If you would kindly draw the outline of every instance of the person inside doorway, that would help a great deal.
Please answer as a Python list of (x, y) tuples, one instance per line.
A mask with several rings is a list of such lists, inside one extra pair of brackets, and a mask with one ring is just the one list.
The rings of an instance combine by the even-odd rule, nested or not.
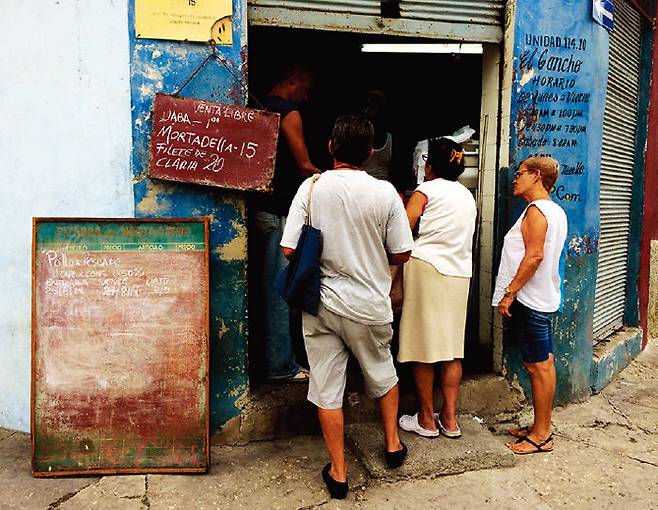
[[(372, 152), (373, 126), (366, 118), (346, 115), (335, 122), (329, 146), (334, 161), (333, 170), (326, 172), (315, 184), (312, 197), (311, 224), (322, 231), (323, 249), (320, 261), (321, 279), (321, 300), (318, 316), (302, 312), (304, 340), (310, 366), (308, 400), (317, 406), (320, 424), (331, 461), (321, 474), (333, 498), (343, 499), (348, 493), (347, 468), (344, 452), (344, 428), (343, 401), (349, 352), (356, 357), (364, 374), (367, 395), (378, 401), (384, 432), (384, 457), (388, 467), (397, 468), (404, 462), (407, 450), (400, 440), (397, 427), (398, 395), (398, 380), (390, 348), (393, 316), (389, 296), (391, 282), (389, 264), (402, 264), (408, 260), (413, 242), (402, 202), (391, 184), (371, 177), (361, 169)], [(311, 180), (307, 179), (298, 190), (291, 207), (281, 243), (286, 257), (293, 256), (307, 213)]]
[(375, 131), (373, 153), (371, 157), (364, 163), (363, 170), (370, 175), (378, 179), (390, 181), (392, 172), (391, 169), (393, 152), (392, 143), (392, 134), (387, 130), (386, 123), (386, 98), (383, 92), (376, 90), (370, 90), (366, 96), (366, 103), (362, 111), (363, 115), (370, 120), (373, 125)]
[[(400, 416), (399, 423), (401, 428), (425, 437), (436, 437), (443, 433), (446, 437), (457, 438), (461, 436), (456, 414), (459, 389), (462, 373), (469, 288), (472, 274), (472, 244), (477, 212), (475, 201), (470, 191), (457, 180), (464, 171), (463, 148), (448, 138), (429, 139), (427, 160), (425, 164), (425, 182), (418, 186), (408, 202), (406, 210), (411, 230), (418, 226), (418, 235), (409, 262), (404, 266), (402, 314), (400, 328), (398, 362), (412, 362), (413, 377), (420, 407), (416, 414)], [(439, 413), (434, 413), (434, 372), (436, 363), (440, 363), (440, 382), (443, 404)]]
[(528, 205), (516, 222), (505, 236), (492, 303), (507, 322), (506, 330), (512, 340), (520, 347), (525, 368), (530, 375), (534, 416), (534, 424), (510, 430), (510, 434), (518, 439), (506, 444), (515, 454), (528, 454), (552, 451), (554, 446), (551, 421), (552, 408), (556, 385), (556, 374), (554, 360), (552, 336), (552, 318), (561, 306), (562, 296), (564, 249), (567, 232), (567, 218), (563, 209), (550, 199), (550, 192), (558, 179), (559, 165), (555, 159), (547, 157), (525, 159), (519, 166), (513, 182), (513, 195), (526, 201)]
[(266, 109), (280, 114), (281, 118), (272, 193), (258, 196), (252, 203), (252, 222), (256, 255), (263, 260), (255, 270), (260, 272), (254, 280), (261, 287), (262, 299), (258, 312), (262, 313), (265, 342), (265, 375), (268, 380), (282, 380), (304, 382), (308, 381), (308, 370), (302, 368), (295, 358), (290, 328), (289, 310), (287, 304), (279, 295), (274, 286), (276, 279), (287, 263), (279, 247), (290, 204), (301, 182), (307, 177), (321, 172), (310, 160), (304, 137), (302, 119), (299, 108), (301, 103), (306, 101), (314, 80), (312, 70), (301, 66), (292, 66), (261, 101)]

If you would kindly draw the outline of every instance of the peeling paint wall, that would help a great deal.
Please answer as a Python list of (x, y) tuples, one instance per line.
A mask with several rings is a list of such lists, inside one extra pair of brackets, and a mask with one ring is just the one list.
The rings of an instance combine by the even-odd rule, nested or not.
[[(554, 322), (554, 342), (558, 382), (555, 402), (562, 403), (586, 397), (590, 392), (590, 374), (592, 362), (592, 322), (598, 253), (599, 225), (600, 155), (608, 66), (608, 32), (593, 22), (591, 14), (592, 2), (587, 0), (561, 0), (554, 2), (538, 2), (531, 0), (516, 0), (513, 84), (510, 126), (510, 167), (499, 174), (499, 218), (505, 232), (521, 213), (526, 204), (511, 196), (511, 183), (519, 162), (530, 156), (551, 155), (561, 163), (561, 175), (551, 197), (565, 209), (569, 220), (563, 310)], [(504, 358), (507, 375), (511, 379), (518, 378), (528, 394), (529, 381), (517, 346), (506, 342), (504, 348)]]
[[(151, 125), (150, 113), (155, 94), (159, 92), (171, 94), (179, 89), (211, 51), (206, 44), (136, 39), (134, 32), (134, 0), (130, 0), (129, 24), (131, 48), (130, 66), (133, 126), (133, 145), (132, 164), (135, 201), (135, 213), (137, 217), (187, 217), (210, 216), (211, 223), (211, 431), (215, 431), (231, 418), (239, 414), (237, 401), (248, 389), (247, 360), (247, 288), (246, 284), (247, 244), (246, 209), (244, 197), (238, 194), (203, 186), (178, 184), (151, 180), (146, 177), (148, 142)], [(240, 105), (245, 105), (246, 59), (246, 1), (234, 0), (233, 11), (233, 46), (217, 46), (217, 53), (227, 61), (230, 71), (216, 61), (210, 61), (184, 89), (181, 96)]]
[(0, 19), (0, 68), (2, 72), (0, 87), (0, 117), (3, 126), (0, 138), (0, 185), (3, 192), (0, 225), (6, 240), (0, 249), (0, 308), (0, 426), (28, 432), (30, 416), (30, 333), (31, 233), (33, 216), (129, 217), (133, 215), (133, 194), (130, 179), (130, 144), (129, 42), (126, 27), (128, 12), (126, 2), (93, 2), (89, 0), (62, 0), (54, 2), (11, 0), (3, 3)]
[[(514, 60), (514, 36), (516, 5), (512, 0), (505, 4), (504, 21), (504, 32), (502, 53), (501, 57), (502, 61), (500, 101), (500, 112), (498, 136), (499, 141), (498, 154), (498, 163), (500, 169), (509, 167), (510, 147), (510, 139), (509, 132), (510, 126)], [(506, 204), (499, 195), (501, 188), (501, 176), (507, 175), (502, 172), (496, 172), (496, 195), (494, 221), (494, 247), (492, 257), (492, 274), (495, 279), (500, 256), (502, 242), (505, 232), (501, 230), (505, 223), (501, 217), (505, 210), (501, 206)], [(500, 315), (493, 310), (492, 316), (493, 358), (493, 367), (495, 372), (501, 375), (505, 373), (504, 360), (503, 324)], [(503, 188), (508, 183), (502, 183)]]

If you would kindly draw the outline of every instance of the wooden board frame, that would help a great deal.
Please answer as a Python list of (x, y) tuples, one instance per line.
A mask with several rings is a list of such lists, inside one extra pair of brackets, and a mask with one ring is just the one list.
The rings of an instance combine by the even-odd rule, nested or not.
[[(209, 279), (210, 260), (209, 253), (210, 231), (210, 217), (192, 218), (105, 218), (83, 217), (33, 217), (32, 227), (31, 310), (31, 371), (30, 394), (30, 423), (32, 475), (37, 478), (45, 478), (85, 476), (129, 474), (192, 474), (207, 473), (210, 467), (210, 411), (209, 407), (210, 397), (210, 294), (206, 292), (205, 348), (207, 353), (205, 367), (206, 372), (205, 383), (205, 433), (204, 437), (205, 449), (204, 455), (205, 463), (204, 467), (174, 468), (161, 467), (157, 468), (96, 468), (83, 470), (57, 471), (39, 471), (34, 469), (36, 458), (35, 425), (35, 412), (37, 327), (36, 323), (37, 313), (37, 228), (40, 223), (54, 222), (99, 223), (181, 223), (200, 222), (204, 224), (204, 240), (205, 248), (204, 258), (205, 272)], [(208, 292), (211, 285), (208, 279)]]
[(152, 125), (148, 140), (147, 176), (152, 179), (192, 184), (242, 191), (271, 192), (275, 169), (281, 117), (278, 113), (200, 99), (157, 93), (151, 111)]

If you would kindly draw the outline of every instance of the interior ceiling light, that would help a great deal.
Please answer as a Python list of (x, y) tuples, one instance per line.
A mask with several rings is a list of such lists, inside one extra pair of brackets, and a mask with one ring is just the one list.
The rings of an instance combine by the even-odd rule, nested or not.
[(424, 44), (402, 43), (368, 43), (362, 45), (361, 50), (365, 53), (412, 53), (419, 54), (423, 53), (446, 54), (483, 54), (482, 44), (459, 44), (451, 43), (447, 44), (439, 43)]

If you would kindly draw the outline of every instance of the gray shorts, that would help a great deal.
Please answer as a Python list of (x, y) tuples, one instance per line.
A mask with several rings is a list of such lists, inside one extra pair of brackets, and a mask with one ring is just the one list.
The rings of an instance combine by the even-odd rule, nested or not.
[(302, 316), (305, 345), (310, 367), (310, 375), (308, 400), (321, 409), (337, 409), (342, 407), (346, 380), (346, 369), (350, 351), (354, 354), (360, 365), (364, 375), (366, 392), (371, 398), (378, 398), (385, 395), (397, 384), (398, 380), (390, 350), (392, 331), (391, 324), (373, 326), (362, 324), (340, 316), (328, 310), (321, 303), (318, 317), (303, 312)]

